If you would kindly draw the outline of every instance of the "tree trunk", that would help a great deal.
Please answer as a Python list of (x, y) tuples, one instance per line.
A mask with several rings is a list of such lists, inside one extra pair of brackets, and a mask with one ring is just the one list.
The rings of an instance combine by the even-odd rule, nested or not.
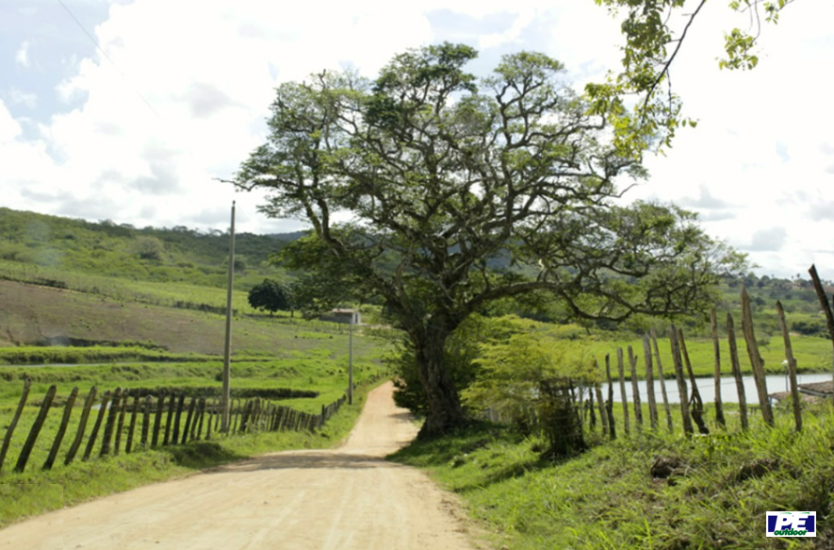
[(460, 401), (458, 391), (445, 366), (445, 343), (452, 331), (446, 323), (436, 321), (432, 319), (423, 327), (411, 334), (415, 348), (415, 353), (420, 380), (427, 396), (428, 410), (425, 422), (418, 436), (423, 437), (445, 433), (454, 428), (463, 425), (466, 419)]

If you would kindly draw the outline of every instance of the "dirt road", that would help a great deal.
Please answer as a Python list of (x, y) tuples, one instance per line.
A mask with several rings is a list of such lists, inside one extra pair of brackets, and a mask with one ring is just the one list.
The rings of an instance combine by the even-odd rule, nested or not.
[(51, 550), (126, 550), (143, 549), (166, 550), (424, 550), (472, 550), (451, 496), (439, 490), (425, 475), (415, 469), (386, 462), (381, 458), (410, 441), (417, 432), (406, 411), (393, 406), (391, 383), (371, 391), (357, 425), (346, 444), (337, 450), (288, 452), (272, 454), (175, 481), (148, 486), (41, 516), (0, 531), (0, 549)]

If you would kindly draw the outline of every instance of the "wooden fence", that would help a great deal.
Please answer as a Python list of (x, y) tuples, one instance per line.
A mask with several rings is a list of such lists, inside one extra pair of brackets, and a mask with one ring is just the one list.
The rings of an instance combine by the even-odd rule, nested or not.
[[(668, 334), (673, 359), (674, 381), (666, 381), (657, 338), (654, 330), (643, 336), (642, 351), (645, 374), (649, 429), (657, 431), (662, 424), (653, 380), (659, 379), (666, 430), (674, 433), (672, 410), (667, 393), (667, 382), (675, 383), (679, 396), (680, 420), (684, 434), (691, 435), (697, 429), (700, 434), (709, 434), (709, 428), (704, 417), (704, 406), (692, 368), (683, 331), (672, 325)], [(612, 356), (606, 353), (604, 370), (596, 365), (607, 385), (607, 397), (603, 395), (600, 383), (589, 387), (580, 383), (571, 386), (571, 394), (576, 396), (574, 403), (584, 425), (595, 430), (598, 424), (603, 433), (611, 439), (617, 438), (617, 428), (614, 413), (614, 390), (618, 386), (622, 411), (620, 433), (628, 435), (634, 430), (644, 430), (643, 401), (638, 385), (638, 356), (630, 345), (625, 352), (621, 348), (616, 350), (616, 380), (612, 375)], [(774, 416), (768, 392), (764, 366), (755, 335), (749, 296), (745, 288), (741, 290), (741, 334), (752, 369), (756, 393), (751, 399), (758, 403), (758, 412), (767, 426), (774, 426)], [(729, 352), (729, 369), (734, 379), (738, 398), (738, 421), (740, 429), (747, 430), (750, 425), (748, 403), (740, 367), (739, 350), (734, 317), (727, 313), (726, 329)], [(797, 377), (797, 365), (782, 304), (777, 301), (776, 308), (784, 344), (786, 365), (788, 373), (791, 408), (796, 432), (802, 431), (802, 412)], [(726, 367), (722, 367), (717, 317), (714, 308), (711, 314), (711, 336), (713, 341), (715, 398), (714, 403), (715, 423), (722, 428), (727, 427), (721, 391), (721, 376)], [(823, 291), (816, 269), (812, 266), (810, 272), (834, 342), (834, 313)], [(484, 416), (493, 421), (504, 422), (509, 421), (490, 408)], [(533, 407), (525, 417), (528, 423), (538, 423)], [(631, 384), (631, 407), (626, 390), (627, 383)], [(626, 355), (629, 367), (626, 371)]]
[[(84, 402), (73, 439), (64, 457), (64, 465), (70, 465), (81, 453), (81, 460), (87, 461), (95, 456), (102, 457), (171, 445), (183, 445), (194, 441), (209, 440), (220, 435), (221, 408), (219, 398), (191, 396), (174, 392), (149, 395), (146, 390), (136, 391), (118, 388), (106, 392), (97, 400), (98, 393), (95, 385), (88, 393)], [(346, 401), (346, 395), (328, 405), (322, 405), (320, 414), (305, 413), (258, 397), (244, 400), (232, 399), (229, 435), (271, 431), (313, 431), (322, 427)], [(23, 472), (49, 413), (56, 395), (56, 386), (52, 384), (41, 402), (38, 414), (31, 428), (14, 467), (14, 472)], [(51, 469), (57, 459), (69, 426), (79, 388), (73, 388), (64, 405), (62, 418), (43, 469)], [(3, 467), (14, 433), (30, 394), (31, 381), (27, 379), (19, 402), (0, 449), (0, 472)], [(81, 447), (91, 420), (91, 414), (95, 417), (83, 451)]]

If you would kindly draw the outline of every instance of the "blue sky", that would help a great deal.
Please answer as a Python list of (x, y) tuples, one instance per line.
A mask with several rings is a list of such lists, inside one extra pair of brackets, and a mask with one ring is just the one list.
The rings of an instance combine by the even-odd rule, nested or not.
[[(276, 3), (258, 1), (62, 0), (73, 16), (56, 0), (2, 0), (0, 12), (0, 206), (52, 214), (143, 225), (227, 228), (229, 202), (237, 199), (241, 231), (276, 232), (298, 229), (297, 220), (269, 220), (256, 212), (259, 195), (239, 194), (213, 178), (228, 178), (265, 135), (265, 119), (275, 86), (282, 81), (297, 80), (322, 69), (352, 66), (371, 77), (393, 55), (405, 49), (446, 40), (471, 44), (482, 53), (469, 69), (484, 75), (503, 54), (523, 49), (541, 51), (566, 63), (570, 79), (578, 88), (618, 67), (619, 23), (590, 0), (521, 0), (514, 2), (416, 0), (406, 3), (368, 1)], [(669, 152), (646, 161), (652, 176), (627, 193), (626, 197), (672, 201), (699, 213), (704, 230), (749, 254), (761, 273), (792, 276), (816, 262), (821, 273), (834, 272), (834, 111), (830, 105), (834, 59), (834, 5), (803, 0), (786, 8), (779, 26), (763, 29), (759, 67), (747, 73), (721, 71), (716, 67), (726, 29), (748, 25), (745, 16), (732, 16), (724, 2), (709, 3), (691, 30), (672, 72), (673, 85), (683, 99), (686, 114), (700, 121), (697, 128), (682, 131)], [(115, 65), (103, 56), (72, 16), (92, 35)]]

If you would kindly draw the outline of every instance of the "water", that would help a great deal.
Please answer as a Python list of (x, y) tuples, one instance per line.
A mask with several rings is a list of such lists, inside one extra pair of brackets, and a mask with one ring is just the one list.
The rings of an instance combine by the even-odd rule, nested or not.
[[(721, 377), (721, 396), (723, 402), (732, 403), (738, 403), (738, 395), (734, 377)], [(714, 402), (715, 394), (715, 387), (714, 378), (697, 378), (696, 382), (702, 399), (704, 403)], [(767, 375), (766, 380), (768, 394), (785, 391), (789, 391), (788, 378), (784, 375)], [(758, 396), (753, 375), (742, 376), (747, 403), (758, 403)], [(828, 381), (832, 381), (832, 374), (828, 373), (821, 374), (797, 374), (797, 384), (805, 384)], [(672, 379), (666, 379), (666, 385), (667, 395), (670, 403), (680, 403), (679, 394), (676, 381)], [(647, 403), (646, 382), (641, 380), (637, 382), (642, 403)], [(654, 391), (657, 404), (662, 404), (662, 394), (659, 380), (654, 380)], [(614, 380), (614, 402), (621, 402), (619, 381)], [(626, 395), (629, 402), (633, 402), (632, 384), (629, 378), (626, 382)], [(603, 397), (607, 399), (608, 386), (606, 382), (602, 386)], [(687, 379), (687, 388), (690, 385)]]

